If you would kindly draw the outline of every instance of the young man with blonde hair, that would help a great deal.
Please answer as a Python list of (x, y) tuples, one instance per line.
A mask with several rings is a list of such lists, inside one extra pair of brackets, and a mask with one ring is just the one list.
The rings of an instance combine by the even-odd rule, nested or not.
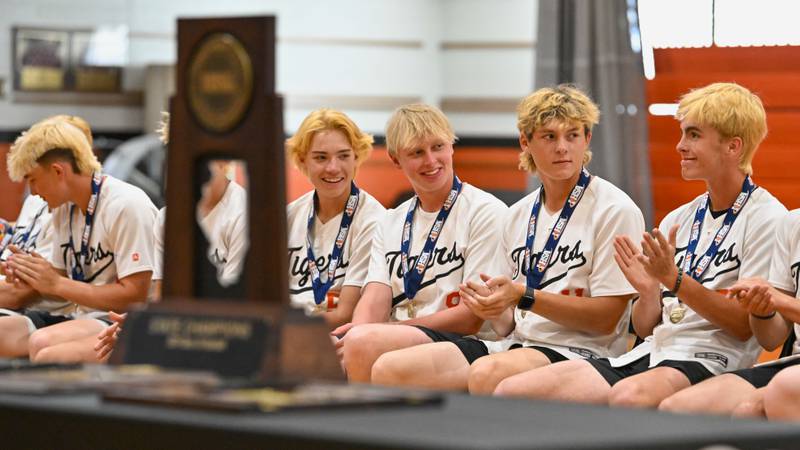
[(458, 179), (453, 170), (453, 147), (456, 137), (448, 120), (438, 108), (422, 104), (412, 104), (399, 107), (388, 121), (386, 133), (387, 150), (394, 165), (403, 171), (415, 193), (414, 197), (387, 213), (386, 217), (377, 227), (373, 238), (369, 273), (352, 321), (333, 331), (333, 335), (343, 338), (338, 342), (349, 379), (358, 382), (370, 382), (373, 362), (385, 352), (446, 339), (450, 336), (466, 335), (478, 332), (483, 324), (459, 299), (459, 285), (467, 280), (479, 280), (479, 273), (492, 265), (500, 231), (499, 222), (507, 208), (498, 199)]
[(598, 122), (599, 109), (584, 92), (570, 85), (539, 89), (521, 101), (517, 109), (520, 149), (520, 168), (539, 177), (543, 186), (512, 206), (505, 218), (497, 255), (497, 272), (489, 266), (481, 267), (485, 284), (470, 279), (460, 286), (461, 300), (479, 317), (490, 321), (497, 334), (506, 338), (501, 345), (467, 337), (448, 342), (438, 342), (384, 354), (373, 367), (373, 381), (380, 384), (418, 386), (445, 389), (468, 389), (474, 394), (490, 394), (504, 378), (559, 361), (592, 357), (617, 356), (625, 352), (629, 305), (634, 290), (617, 267), (608, 263), (613, 253), (613, 237), (620, 234), (639, 235), (645, 230), (641, 212), (626, 194), (600, 177), (592, 176), (585, 168), (591, 158), (590, 144), (593, 126)]
[(8, 155), (8, 167), (10, 178), (15, 181), (26, 180), (32, 193), (40, 195), (52, 209), (53, 250), (49, 260), (36, 253), (15, 252), (5, 263), (6, 277), (18, 286), (34, 290), (45, 297), (65, 300), (74, 303), (73, 312), (67, 316), (56, 316), (45, 313), (27, 314), (39, 329), (29, 337), (29, 355), (34, 362), (66, 362), (95, 359), (92, 339), (109, 323), (107, 310), (123, 311), (132, 303), (146, 300), (152, 269), (152, 233), (156, 209), (144, 192), (126, 183), (100, 173), (101, 167), (86, 136), (79, 128), (65, 120), (56, 120), (31, 129), (17, 140)]
[(681, 170), (684, 180), (704, 180), (708, 191), (668, 214), (657, 229), (643, 235), (641, 250), (627, 237), (616, 238), (615, 258), (622, 271), (641, 296), (633, 306), (632, 321), (637, 334), (648, 339), (620, 358), (567, 361), (529, 372), (524, 378), (508, 378), (496, 390), (495, 394), (522, 396), (634, 407), (654, 407), (671, 395), (720, 372), (751, 366), (761, 349), (749, 330), (748, 313), (723, 293), (742, 278), (766, 275), (769, 267), (774, 225), (787, 210), (770, 193), (754, 184), (750, 177), (752, 157), (766, 133), (766, 115), (759, 98), (743, 87), (730, 83), (717, 83), (690, 92), (681, 98), (677, 114), (682, 134), (677, 149), (681, 157)]
[(354, 179), (360, 165), (367, 160), (372, 150), (373, 137), (363, 132), (344, 112), (323, 108), (312, 112), (304, 119), (296, 133), (286, 143), (287, 156), (308, 178), (314, 189), (287, 205), (290, 303), (293, 307), (304, 309), (307, 314), (322, 316), (332, 329), (350, 321), (362, 288), (366, 282), (374, 229), (384, 218), (386, 210), (374, 197), (356, 186)]

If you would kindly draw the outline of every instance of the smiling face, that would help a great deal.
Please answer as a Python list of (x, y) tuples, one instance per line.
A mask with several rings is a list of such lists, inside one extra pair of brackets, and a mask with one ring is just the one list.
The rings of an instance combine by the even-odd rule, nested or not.
[(398, 149), (396, 156), (392, 157), (395, 164), (399, 166), (408, 179), (417, 195), (429, 193), (436, 194), (451, 188), (453, 176), (453, 144), (441, 137), (424, 137), (407, 148)]
[(710, 126), (705, 126), (685, 119), (680, 122), (682, 136), (676, 147), (681, 157), (681, 175), (686, 180), (701, 180), (708, 181), (715, 173), (722, 172), (732, 164), (737, 164), (737, 158), (728, 151), (731, 141), (722, 137), (719, 132)]
[(523, 151), (529, 154), (533, 159), (536, 167), (537, 175), (543, 181), (559, 181), (572, 180), (578, 176), (583, 165), (585, 156), (591, 140), (591, 132), (585, 132), (584, 126), (579, 123), (570, 123), (558, 120), (551, 120), (535, 130), (529, 140), (524, 134), (520, 134), (520, 145)]
[(300, 163), (304, 171), (321, 199), (340, 199), (349, 195), (351, 183), (354, 177), (357, 165), (355, 155), (351, 145), (344, 133), (338, 130), (331, 130), (318, 131), (312, 139), (308, 152)]

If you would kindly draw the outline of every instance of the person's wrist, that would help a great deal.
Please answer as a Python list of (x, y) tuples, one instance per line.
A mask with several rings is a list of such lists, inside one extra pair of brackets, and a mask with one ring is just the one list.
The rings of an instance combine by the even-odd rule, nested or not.
[[(677, 296), (681, 286), (684, 275), (683, 269), (676, 267), (674, 275), (672, 278), (672, 282), (670, 291)], [(671, 285), (666, 285), (669, 286)]]
[(771, 313), (764, 315), (758, 315), (753, 313), (749, 314), (756, 319), (761, 320), (768, 320), (773, 318), (777, 313), (777, 311), (772, 311)]

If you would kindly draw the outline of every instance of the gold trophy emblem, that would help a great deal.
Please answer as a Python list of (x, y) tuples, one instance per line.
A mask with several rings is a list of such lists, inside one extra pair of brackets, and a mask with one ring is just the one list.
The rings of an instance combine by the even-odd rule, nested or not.
[(670, 320), (674, 325), (681, 321), (684, 317), (686, 313), (686, 309), (683, 305), (679, 305), (672, 309), (669, 314)]
[(230, 33), (213, 33), (203, 39), (195, 49), (188, 67), (188, 92), (189, 108), (200, 125), (209, 131), (223, 133), (230, 131), (241, 122), (251, 102), (253, 91), (253, 70), (250, 57), (241, 42)]

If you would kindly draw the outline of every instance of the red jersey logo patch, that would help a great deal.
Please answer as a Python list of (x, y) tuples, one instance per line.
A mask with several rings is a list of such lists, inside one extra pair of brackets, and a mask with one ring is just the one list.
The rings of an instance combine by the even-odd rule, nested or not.
[(138, 262), (140, 258), (139, 253), (133, 253), (132, 255), (132, 259), (134, 262)]

